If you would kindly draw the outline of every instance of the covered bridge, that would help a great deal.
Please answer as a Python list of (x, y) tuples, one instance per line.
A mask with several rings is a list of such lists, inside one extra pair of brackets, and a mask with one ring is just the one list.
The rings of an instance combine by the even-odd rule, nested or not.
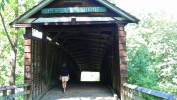
[[(105, 0), (44, 0), (9, 24), (14, 27), (18, 27), (25, 28), (24, 38), (25, 58), (25, 64), (24, 68), (25, 72), (24, 81), (29, 84), (28, 90), (30, 90), (30, 94), (26, 97), (34, 100), (38, 98), (54, 85), (58, 84), (58, 80), (60, 68), (62, 63), (66, 62), (69, 69), (70, 74), (71, 78), (70, 81), (80, 81), (81, 76), (81, 72), (85, 71), (96, 72), (100, 72), (100, 80), (111, 86), (120, 99), (124, 97), (123, 92), (123, 85), (127, 80), (127, 65), (126, 42), (126, 33), (124, 29), (125, 25), (129, 23), (138, 23), (139, 20), (133, 16), (107, 1)], [(33, 33), (36, 30), (42, 33), (42, 38), (36, 37), (37, 33)]]

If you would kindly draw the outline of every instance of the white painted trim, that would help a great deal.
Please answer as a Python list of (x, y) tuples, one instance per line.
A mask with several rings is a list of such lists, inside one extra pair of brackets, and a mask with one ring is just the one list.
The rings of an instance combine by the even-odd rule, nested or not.
[(25, 20), (21, 23), (31, 23), (36, 19), (38, 18), (29, 18)]
[[(33, 22), (31, 23), (38, 23), (53, 22), (71, 22), (71, 20), (72, 18), (76, 18), (76, 22), (81, 22), (85, 21), (86, 22), (101, 21), (106, 21), (104, 22), (111, 21), (115, 21), (124, 20), (128, 20), (122, 17), (113, 17), (115, 18), (110, 17), (51, 17), (49, 18), (39, 18), (37, 19)], [(115, 20), (116, 19), (118, 20)]]

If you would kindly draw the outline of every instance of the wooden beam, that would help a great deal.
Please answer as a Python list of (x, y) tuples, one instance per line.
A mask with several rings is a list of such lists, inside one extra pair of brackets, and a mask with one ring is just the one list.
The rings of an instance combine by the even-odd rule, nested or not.
[(57, 39), (60, 34), (60, 32), (57, 33), (59, 34), (56, 34), (54, 38), (53, 37), (51, 41), (47, 43), (47, 46), (51, 43)]
[(94, 42), (95, 38), (97, 40), (105, 40), (105, 41), (109, 39), (103, 39), (106, 37), (101, 38), (103, 37), (97, 36), (92, 36), (88, 35), (80, 36), (75, 35), (77, 36), (72, 36), (68, 37), (68, 36), (63, 37), (61, 36), (57, 38), (59, 39), (66, 38), (71, 39), (84, 40), (93, 40)]
[(108, 41), (104, 40), (95, 40), (97, 39), (93, 40), (89, 40), (91, 39), (85, 40), (70, 40), (72, 39), (68, 40), (64, 43), (82, 43), (80, 42), (85, 43), (95, 43), (104, 44)]
[(82, 47), (76, 47), (78, 48), (74, 47), (76, 48), (70, 48), (71, 53), (72, 52), (76, 51), (80, 50), (78, 51), (85, 50), (94, 50), (100, 52), (101, 51), (105, 51), (101, 48), (97, 48), (85, 46), (80, 46)]
[(87, 27), (79, 27), (81, 28), (77, 27), (76, 28), (64, 27), (60, 27), (62, 28), (58, 27), (50, 27), (52, 28), (48, 27), (48, 30), (46, 27), (45, 31), (48, 32), (59, 32), (57, 31), (64, 32), (71, 32), (69, 33), (76, 32), (83, 32), (81, 33), (88, 32), (94, 32), (107, 31), (111, 31), (115, 28), (110, 27), (112, 28), (108, 27), (89, 27), (91, 28)]
[(59, 35), (62, 37), (66, 37), (75, 35), (79, 35), (83, 34), (93, 36), (99, 36), (101, 35), (99, 34), (103, 35), (101, 37), (105, 38), (110, 36), (107, 34), (102, 34), (101, 32), (103, 31), (101, 31), (100, 30), (100, 34), (99, 33), (98, 35), (99, 31), (97, 32), (87, 32), (73, 31), (67, 31), (65, 32), (61, 32), (64, 33)]
[[(65, 41), (69, 38), (65, 38), (61, 43), (58, 44), (64, 45), (62, 44), (65, 43)], [(65, 48), (67, 49), (66, 46)]]
[(91, 46), (104, 47), (106, 45), (102, 44), (96, 44), (98, 43), (92, 44), (93, 43), (90, 44), (84, 43), (80, 42), (82, 43), (72, 43), (66, 46), (66, 48), (70, 48), (79, 46), (88, 45), (86, 46)]
[(102, 66), (100, 65), (101, 63), (102, 62), (98, 62), (94, 61), (96, 62), (93, 62), (89, 61), (91, 62), (85, 61), (81, 61), (83, 62), (76, 62), (79, 64), (87, 64), (97, 66)]
[(95, 51), (91, 50), (93, 51), (89, 50), (91, 51), (87, 50), (84, 50), (80, 51), (72, 52), (74, 56), (75, 55), (79, 55), (85, 53), (98, 55), (103, 55), (103, 52), (97, 51)]
[[(77, 59), (79, 61), (84, 60), (91, 61), (92, 61), (92, 60), (101, 62), (102, 61), (102, 57), (100, 56), (101, 57), (96, 57), (96, 55), (94, 59), (93, 57), (91, 58), (92, 57), (78, 56), (80, 57), (75, 57), (75, 59)], [(88, 60), (88, 59), (89, 59), (90, 60)]]
[(91, 69), (96, 68), (100, 69), (101, 65), (100, 64), (96, 64), (84, 63), (78, 63), (80, 66), (80, 68), (93, 68)]
[(83, 54), (79, 55), (75, 55), (75, 58), (84, 58), (88, 59), (89, 57), (89, 61), (90, 60), (95, 57), (95, 58), (99, 58), (97, 59), (104, 57), (101, 55), (96, 55), (92, 54), (94, 55), (86, 54)]

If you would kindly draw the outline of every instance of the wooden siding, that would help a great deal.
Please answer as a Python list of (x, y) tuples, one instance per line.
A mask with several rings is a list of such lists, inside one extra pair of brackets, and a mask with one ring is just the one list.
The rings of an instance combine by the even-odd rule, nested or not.
[(126, 33), (124, 29), (124, 26), (126, 25), (122, 24), (118, 24), (118, 28), (119, 38), (119, 52), (120, 66), (120, 80), (121, 78), (120, 87), (121, 85), (120, 89), (121, 97), (119, 97), (123, 100), (124, 96), (124, 92), (121, 92), (125, 90), (124, 86), (123, 88), (123, 83), (126, 83), (127, 81), (128, 74), (127, 71), (128, 73), (127, 68), (127, 59), (126, 44)]
[[(25, 73), (24, 76), (25, 74), (24, 78), (24, 82), (29, 84), (29, 86), (27, 90), (32, 90), (31, 89), (32, 87), (31, 88), (32, 82), (32, 71), (31, 60), (32, 62), (31, 53), (32, 53), (31, 46), (32, 45), (31, 42), (32, 32), (32, 28), (26, 28), (26, 32), (24, 36), (25, 40), (24, 38), (24, 46), (25, 50), (24, 48), (24, 53), (26, 56), (25, 55), (24, 70)], [(30, 93), (28, 96), (27, 94), (26, 98), (30, 98), (30, 94), (33, 92), (30, 91)]]

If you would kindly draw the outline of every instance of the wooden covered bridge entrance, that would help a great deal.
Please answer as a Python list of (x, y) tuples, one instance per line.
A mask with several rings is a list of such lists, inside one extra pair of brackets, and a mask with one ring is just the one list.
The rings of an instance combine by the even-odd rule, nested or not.
[[(126, 34), (124, 28), (128, 23), (137, 23), (139, 20), (131, 15), (105, 0), (44, 0), (22, 15), (10, 24), (14, 27), (23, 27), (26, 31), (24, 35), (25, 60), (25, 64), (24, 68), (25, 72), (25, 83), (29, 84), (28, 90), (30, 90), (30, 94), (26, 97), (34, 100), (38, 98), (52, 87), (59, 83), (58, 77), (61, 65), (64, 62), (66, 62), (70, 72), (71, 81), (75, 82), (80, 81), (82, 71), (87, 71), (100, 72), (100, 80), (112, 87), (117, 94), (119, 98), (123, 98), (123, 83), (125, 83), (127, 79), (127, 68), (126, 41)], [(34, 37), (38, 34), (33, 32), (36, 30), (40, 31), (42, 34), (42, 38)]]

